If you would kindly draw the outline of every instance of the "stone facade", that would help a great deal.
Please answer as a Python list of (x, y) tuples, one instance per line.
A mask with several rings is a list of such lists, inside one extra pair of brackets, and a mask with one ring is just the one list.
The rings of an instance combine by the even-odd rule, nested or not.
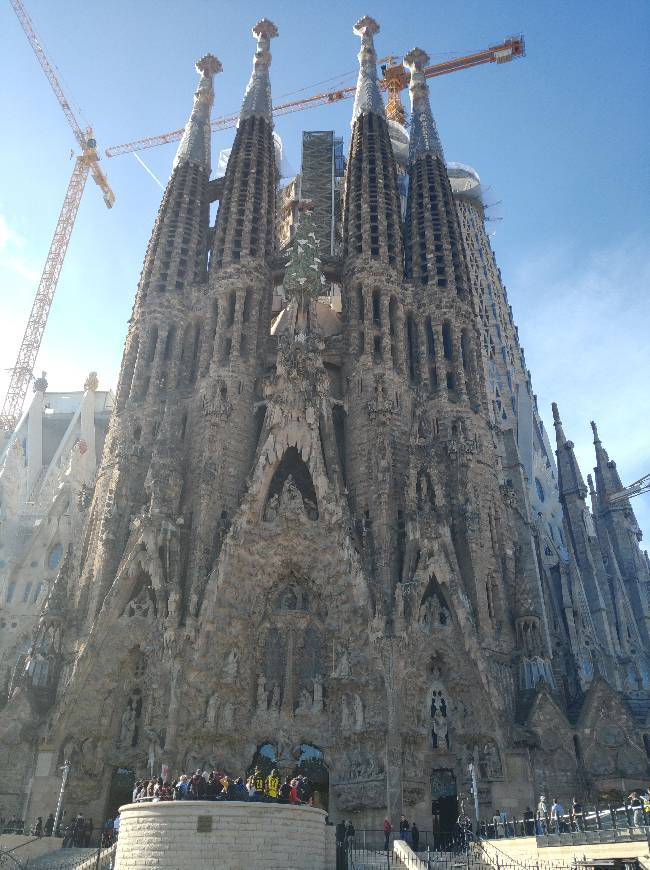
[[(130, 774), (208, 766), (239, 773), (260, 759), (310, 773), (330, 814), (373, 827), (404, 810), (424, 830), (452, 826), (473, 763), (484, 817), (496, 807), (520, 812), (539, 790), (589, 795), (646, 782), (645, 717), (649, 706), (647, 566), (629, 501), (610, 501), (622, 483), (596, 434), (597, 471), (591, 504), (556, 408), (557, 470), (538, 414), (497, 267), (478, 265), (491, 254), (479, 211), (450, 180), (429, 104), (424, 51), (410, 51), (412, 115), (410, 143), (403, 127), (388, 126), (376, 80), (375, 21), (358, 21), (360, 70), (342, 198), (341, 250), (322, 250), (310, 207), (294, 203), (301, 219), (290, 243), (280, 247), (270, 93), (270, 41), (278, 32), (268, 20), (256, 24), (257, 51), (225, 177), (215, 227), (209, 227), (210, 183), (209, 119), (218, 60), (203, 57), (194, 106), (151, 237), (130, 323), (114, 410), (91, 506), (45, 602), (30, 653), (0, 721), (2, 780), (30, 799), (30, 814), (49, 812), (57, 765), (71, 760), (67, 805), (99, 818), (119, 802), (119, 786)], [(341, 286), (341, 312), (325, 303), (327, 285)], [(272, 318), (273, 289), (282, 285), (283, 310)], [(44, 656), (49, 663), (45, 685), (33, 678)]]
[(98, 390), (97, 376), (93, 372), (87, 380), (84, 390), (61, 393), (48, 391), (46, 380), (39, 379), (29, 408), (0, 457), (0, 684), (2, 688), (1, 705), (12, 689), (12, 680), (22, 672), (32, 639), (32, 632), (65, 553), (80, 535), (91, 500), (97, 466), (100, 461), (112, 405), (112, 393)]
[(211, 870), (285, 870), (289, 866), (299, 870), (328, 870), (334, 866), (334, 828), (325, 824), (325, 812), (315, 808), (233, 802), (217, 803), (200, 801), (125, 805), (121, 809), (121, 824), (116, 856), (116, 870), (176, 870), (184, 866), (195, 866)]

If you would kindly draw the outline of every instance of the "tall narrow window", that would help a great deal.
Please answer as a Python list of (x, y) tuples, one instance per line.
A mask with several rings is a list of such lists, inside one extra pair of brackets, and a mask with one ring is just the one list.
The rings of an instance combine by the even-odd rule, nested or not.
[(373, 290), (372, 295), (372, 300), (373, 322), (376, 327), (381, 325), (380, 298), (379, 290)]
[(398, 357), (397, 338), (397, 301), (392, 295), (389, 301), (389, 329), (391, 345), (391, 351), (393, 366), (397, 369), (399, 361)]
[(228, 327), (232, 327), (234, 323), (236, 303), (236, 295), (234, 291), (229, 294), (228, 303), (228, 311), (226, 325)]
[(449, 321), (444, 321), (442, 328), (443, 348), (444, 358), (448, 360), (453, 360), (452, 329)]
[(409, 367), (409, 375), (411, 382), (415, 384), (419, 383), (419, 370), (418, 347), (416, 326), (413, 317), (412, 313), (408, 312), (406, 320), (406, 335), (407, 351)]

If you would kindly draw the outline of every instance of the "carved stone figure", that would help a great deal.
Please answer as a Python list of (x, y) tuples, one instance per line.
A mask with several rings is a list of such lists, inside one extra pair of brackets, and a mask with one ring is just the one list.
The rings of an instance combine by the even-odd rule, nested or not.
[(219, 706), (219, 700), (216, 693), (211, 695), (208, 701), (206, 711), (206, 721), (209, 726), (214, 727), (216, 723)]
[(257, 691), (257, 709), (258, 713), (265, 713), (268, 709), (268, 697), (266, 689), (266, 683), (264, 675), (261, 672), (258, 676)]
[(322, 712), (323, 708), (323, 682), (322, 677), (319, 675), (313, 679), (313, 696), (312, 711), (317, 714)]
[(130, 700), (122, 715), (120, 737), (119, 742), (124, 747), (131, 747), (134, 743), (136, 724), (136, 714), (135, 710), (131, 705)]
[(238, 670), (239, 658), (239, 654), (237, 650), (233, 649), (228, 654), (225, 660), (223, 668), (223, 679), (230, 682), (236, 677)]

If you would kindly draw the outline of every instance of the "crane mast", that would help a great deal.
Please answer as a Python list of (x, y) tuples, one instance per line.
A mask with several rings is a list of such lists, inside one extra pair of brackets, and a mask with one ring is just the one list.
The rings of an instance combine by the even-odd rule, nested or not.
[(88, 160), (83, 156), (78, 156), (76, 160), (50, 247), (34, 300), (4, 403), (0, 417), (0, 428), (6, 431), (13, 431), (19, 420), (25, 397), (27, 393), (46, 324), (52, 301), (89, 171)]
[(15, 13), (64, 113), (81, 151), (76, 160), (34, 300), (17, 359), (12, 371), (9, 387), (0, 412), (0, 430), (10, 435), (19, 421), (55, 292), (86, 181), (89, 173), (100, 189), (107, 207), (112, 208), (116, 198), (99, 164), (99, 156), (91, 127), (83, 131), (76, 118), (34, 29), (32, 22), (21, 0), (10, 0)]

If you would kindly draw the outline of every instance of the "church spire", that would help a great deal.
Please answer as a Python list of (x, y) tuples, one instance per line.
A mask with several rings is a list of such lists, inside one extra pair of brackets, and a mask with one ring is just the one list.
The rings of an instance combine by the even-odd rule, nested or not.
[[(270, 20), (262, 19), (251, 30), (257, 41), (252, 74), (244, 95), (237, 131), (224, 178), (224, 186), (217, 218), (210, 268), (211, 273), (241, 261), (268, 263), (274, 252), (277, 171), (273, 135), (271, 92), (269, 69), (271, 61), (270, 40), (279, 34), (276, 27)], [(271, 296), (269, 292), (269, 313)]]
[(246, 89), (240, 113), (240, 122), (250, 117), (262, 117), (272, 124), (272, 108), (269, 69), (271, 63), (270, 40), (278, 35), (278, 29), (269, 19), (261, 19), (251, 30), (258, 43), (254, 57), (252, 74)]
[(359, 257), (370, 257), (382, 263), (382, 267), (391, 266), (396, 273), (401, 270), (402, 256), (401, 209), (395, 161), (386, 119), (383, 100), (377, 84), (376, 57), (372, 36), (380, 30), (377, 22), (367, 16), (358, 21), (352, 30), (361, 37), (361, 49), (358, 56), (360, 65), (352, 121), (352, 132), (349, 156), (346, 172), (343, 217), (343, 252), (348, 262)]
[(209, 175), (211, 163), (211, 139), (210, 116), (211, 110), (214, 100), (213, 77), (222, 70), (222, 64), (213, 54), (207, 54), (196, 63), (196, 69), (201, 77), (194, 98), (194, 104), (190, 118), (186, 126), (173, 163), (173, 170), (185, 163), (195, 164), (204, 168)]
[(413, 48), (404, 58), (404, 65), (410, 70), (410, 81), (409, 88), (412, 110), (409, 153), (410, 162), (414, 161), (423, 154), (431, 153), (436, 155), (444, 162), (444, 156), (435, 121), (431, 109), (429, 97), (429, 90), (425, 77), (424, 70), (430, 59), (427, 53), (418, 48)]
[(591, 426), (594, 437), (594, 444), (596, 456), (596, 465), (594, 469), (595, 475), (597, 492), (602, 504), (605, 501), (607, 496), (613, 493), (622, 490), (623, 486), (614, 461), (610, 460), (608, 454), (599, 437), (597, 427), (595, 422), (591, 420)]
[(583, 478), (574, 453), (574, 443), (566, 438), (562, 426), (557, 404), (553, 401), (552, 406), (557, 447), (556, 451), (558, 470), (558, 485), (561, 502), (566, 495), (575, 494), (581, 499), (585, 499), (587, 491)]
[(359, 69), (352, 119), (352, 125), (360, 115), (368, 113), (377, 114), (385, 118), (385, 106), (377, 82), (377, 57), (375, 49), (373, 36), (380, 31), (379, 25), (372, 17), (364, 16), (354, 25), (353, 32), (361, 38), (361, 47), (358, 55)]

